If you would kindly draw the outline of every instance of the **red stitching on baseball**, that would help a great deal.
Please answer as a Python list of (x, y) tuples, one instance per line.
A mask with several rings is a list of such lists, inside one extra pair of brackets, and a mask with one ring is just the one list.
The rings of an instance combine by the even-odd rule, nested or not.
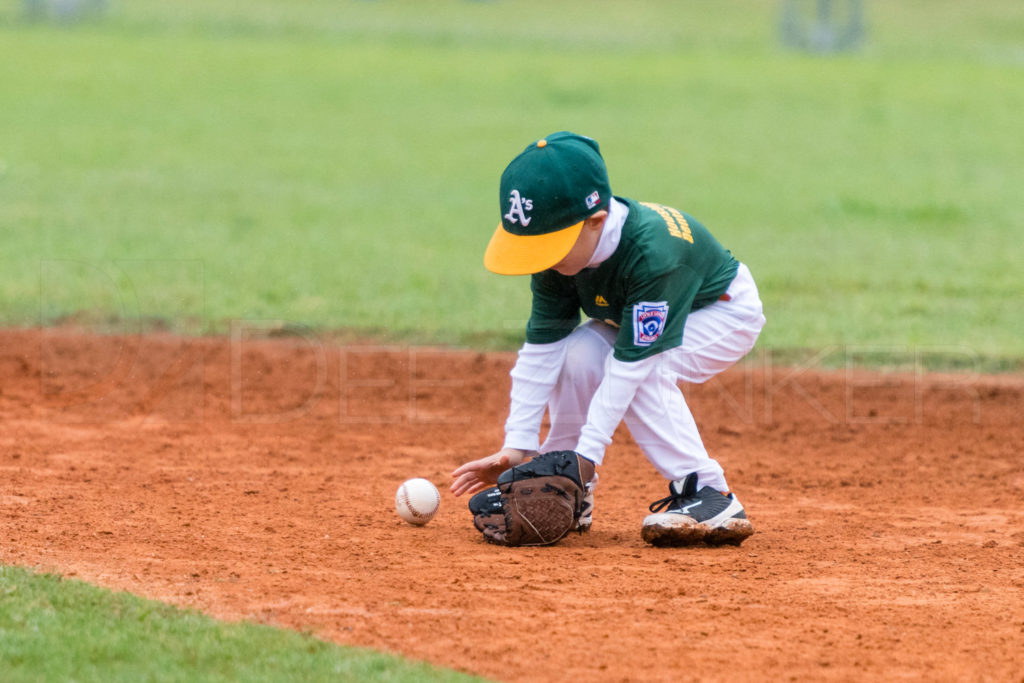
[(415, 517), (420, 517), (425, 516), (417, 510), (412, 504), (408, 494), (407, 488), (404, 482), (401, 487), (403, 499), (406, 506), (413, 515)]

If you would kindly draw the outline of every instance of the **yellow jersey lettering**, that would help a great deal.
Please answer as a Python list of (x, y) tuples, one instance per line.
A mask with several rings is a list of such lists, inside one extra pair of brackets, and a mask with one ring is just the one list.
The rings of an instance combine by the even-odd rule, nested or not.
[(669, 233), (673, 236), (687, 241), (692, 244), (693, 240), (692, 233), (684, 216), (680, 212), (675, 209), (658, 204), (642, 202), (642, 205), (647, 207), (658, 213), (665, 223)]
[(676, 221), (682, 234), (681, 237), (685, 240), (692, 244), (693, 240), (692, 233), (688, 224), (688, 223), (682, 213), (675, 209), (670, 207), (665, 207), (666, 209)]

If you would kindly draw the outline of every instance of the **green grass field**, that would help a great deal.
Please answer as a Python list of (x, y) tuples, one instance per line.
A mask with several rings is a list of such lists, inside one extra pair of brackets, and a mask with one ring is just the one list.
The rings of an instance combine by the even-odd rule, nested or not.
[(0, 677), (5, 681), (93, 681), (107, 683), (118, 681), (392, 681), (397, 682), (442, 681), (475, 681), (479, 679), (378, 653), (330, 645), (306, 635), (247, 623), (222, 624), (193, 611), (185, 611), (124, 593), (114, 593), (53, 575), (34, 575), (19, 569), (0, 567)]
[[(233, 319), (276, 320), (321, 330), (356, 330), (408, 341), (509, 348), (520, 342), (529, 304), (527, 280), (487, 274), (480, 257), (498, 216), (497, 182), (503, 166), (531, 140), (567, 128), (600, 140), (616, 193), (677, 206), (699, 217), (756, 273), (770, 321), (760, 345), (783, 355), (803, 349), (854, 348), (861, 357), (934, 354), (938, 364), (1016, 370), (1024, 357), (1024, 201), (1024, 133), (1024, 5), (1019, 0), (866, 2), (869, 36), (860, 52), (815, 56), (782, 48), (777, 37), (781, 2), (630, 2), (270, 0), (139, 0), (112, 4), (106, 17), (73, 25), (24, 21), (18, 1), (0, 6), (0, 324), (23, 326), (74, 318), (104, 329), (133, 331), (159, 324), (187, 333), (223, 333)], [(310, 639), (248, 626), (215, 626), (201, 617), (0, 568), (0, 663), (18, 679), (277, 679), (287, 669), (300, 681), (359, 664)], [(346, 676), (412, 680), (425, 672), (393, 673), (391, 662), (373, 658)], [(137, 659), (124, 646), (141, 627), (147, 634)]]
[(47, 323), (81, 311), (133, 321), (163, 318), (182, 331), (224, 331), (230, 319), (278, 319), (322, 329), (380, 330), (411, 341), (510, 346), (520, 341), (528, 306), (527, 281), (490, 275), (481, 267), (481, 252), (498, 217), (497, 179), (505, 163), (530, 141), (554, 130), (573, 129), (601, 140), (616, 193), (680, 206), (704, 221), (756, 273), (770, 317), (761, 345), (779, 350), (837, 345), (936, 349), (983, 357), (1024, 358), (1024, 278), (1020, 278), (1024, 139), (1018, 121), (1024, 106), (1024, 6), (1012, 0), (970, 7), (954, 2), (867, 3), (870, 37), (859, 54), (812, 56), (780, 47), (778, 3), (717, 3), (365, 2), (367, 1), (117, 3), (106, 20), (72, 26), (24, 23), (13, 3), (0, 18), (5, 57), (0, 64), (0, 315), (8, 325)]

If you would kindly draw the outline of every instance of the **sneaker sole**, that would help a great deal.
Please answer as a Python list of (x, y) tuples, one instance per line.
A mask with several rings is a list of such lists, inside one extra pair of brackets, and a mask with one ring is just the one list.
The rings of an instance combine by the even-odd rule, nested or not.
[(710, 527), (682, 515), (665, 513), (647, 516), (642, 527), (642, 537), (645, 542), (656, 547), (681, 547), (702, 544), (715, 546), (722, 545), (731, 545), (738, 546), (755, 531), (748, 519), (734, 518), (726, 520), (716, 527)]

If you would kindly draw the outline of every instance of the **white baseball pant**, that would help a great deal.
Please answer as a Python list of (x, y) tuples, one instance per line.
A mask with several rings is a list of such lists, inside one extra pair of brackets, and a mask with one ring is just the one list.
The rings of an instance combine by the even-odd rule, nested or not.
[[(699, 475), (698, 487), (710, 486), (722, 491), (729, 491), (722, 467), (708, 453), (678, 384), (679, 380), (700, 384), (735, 364), (752, 349), (765, 323), (762, 303), (749, 269), (741, 263), (737, 274), (727, 291), (728, 298), (691, 313), (686, 320), (682, 344), (645, 361), (658, 363), (647, 382), (641, 385), (624, 417), (632, 435), (649, 461), (668, 480), (679, 480), (694, 471)], [(571, 332), (565, 361), (548, 403), (551, 426), (540, 452), (575, 449), (587, 415), (589, 404), (604, 375), (606, 357), (611, 353), (618, 330), (598, 320), (589, 320)]]

